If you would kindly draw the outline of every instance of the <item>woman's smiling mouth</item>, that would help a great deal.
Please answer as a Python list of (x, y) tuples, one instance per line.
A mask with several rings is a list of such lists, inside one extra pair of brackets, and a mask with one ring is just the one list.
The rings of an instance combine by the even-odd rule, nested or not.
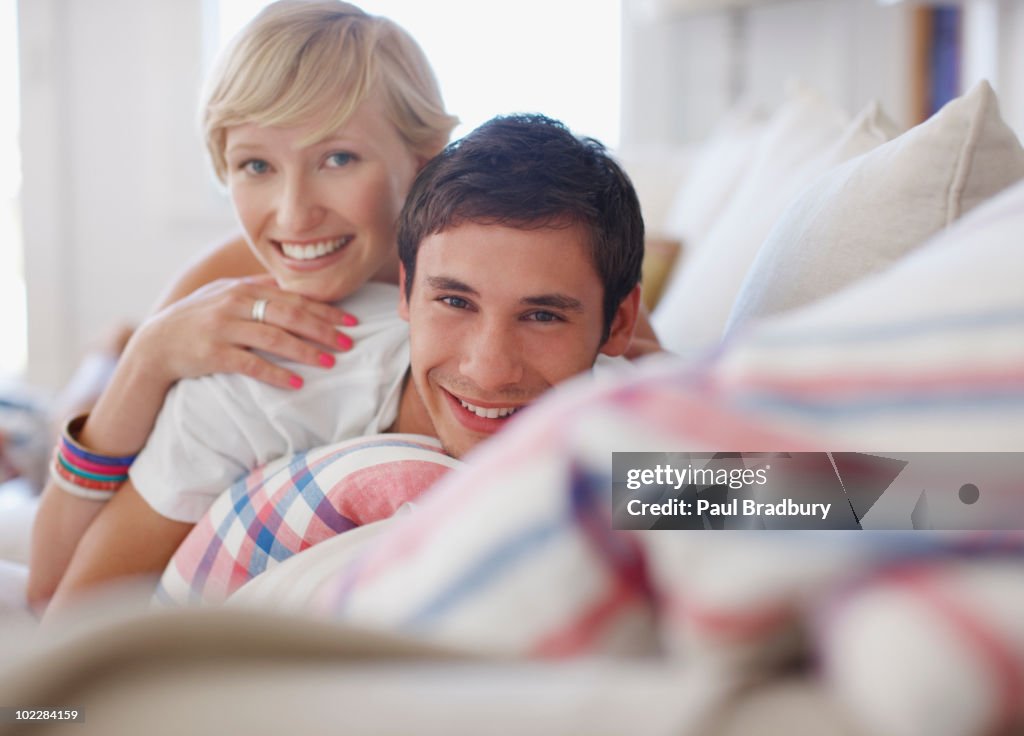
[(289, 259), (299, 261), (309, 261), (324, 257), (337, 251), (352, 241), (353, 236), (349, 235), (333, 239), (303, 243), (283, 241), (273, 241), (278, 247), (284, 256)]

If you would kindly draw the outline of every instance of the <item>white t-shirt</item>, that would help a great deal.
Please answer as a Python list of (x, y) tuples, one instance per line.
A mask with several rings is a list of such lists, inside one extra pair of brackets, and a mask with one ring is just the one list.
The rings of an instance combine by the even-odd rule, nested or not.
[(179, 381), (168, 394), (153, 431), (129, 473), (134, 486), (154, 510), (169, 519), (196, 523), (222, 491), (254, 468), (272, 460), (340, 440), (385, 431), (396, 419), (404, 375), (409, 365), (408, 326), (397, 314), (399, 292), (396, 286), (370, 282), (337, 305), (356, 316), (360, 324), (345, 330), (355, 341), (351, 351), (335, 353), (336, 363), (332, 368), (308, 366), (269, 357), (305, 379), (301, 390), (279, 389), (239, 374), (220, 374)]

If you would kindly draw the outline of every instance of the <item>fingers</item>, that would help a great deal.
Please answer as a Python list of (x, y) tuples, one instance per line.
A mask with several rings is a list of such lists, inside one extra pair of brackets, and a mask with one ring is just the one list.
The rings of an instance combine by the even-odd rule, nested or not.
[(335, 326), (351, 327), (358, 324), (358, 319), (353, 315), (330, 304), (306, 299), (299, 297), (302, 301), (304, 307), (319, 317)]
[[(145, 326), (146, 344), (152, 362), (174, 379), (224, 372), (241, 373), (275, 386), (297, 389), (302, 380), (291, 371), (251, 351), (256, 350), (298, 363), (330, 369), (335, 363), (334, 353), (352, 348), (352, 338), (338, 330), (338, 326), (355, 325), (356, 319), (342, 310), (280, 289), (264, 277), (214, 281), (154, 316)], [(254, 305), (260, 300), (266, 301), (262, 320), (254, 321)]]
[(280, 289), (273, 277), (267, 274), (238, 279), (239, 283), (249, 284), (255, 287), (260, 287), (251, 292), (253, 299), (264, 298), (270, 300), (277, 299), (302, 304), (313, 313), (334, 325), (343, 326), (353, 326), (358, 324), (358, 319), (353, 315), (335, 307), (329, 303), (308, 299), (297, 294)]
[(336, 346), (327, 351), (275, 325), (250, 322), (237, 325), (233, 332), (233, 342), (240, 346), (262, 351), (290, 361), (327, 368), (333, 367), (336, 361), (332, 351), (338, 350)]
[(284, 389), (300, 389), (303, 384), (303, 379), (291, 371), (264, 358), (249, 350), (238, 348), (231, 348), (224, 353), (219, 362), (223, 365), (224, 372), (242, 374), (276, 387)]
[(355, 320), (345, 313), (329, 305), (312, 301), (290, 294), (284, 298), (268, 300), (264, 313), (263, 324), (281, 329), (311, 341), (332, 351), (347, 350), (352, 346), (351, 338), (337, 329), (336, 325), (353, 324)]
[(339, 326), (354, 326), (359, 322), (354, 316), (330, 304), (314, 301), (293, 293), (284, 291), (270, 284), (256, 284), (253, 278), (231, 289), (229, 299), (234, 303), (230, 310), (237, 318), (253, 321), (253, 306), (260, 300), (265, 300), (262, 323), (278, 327), (332, 350), (348, 350), (352, 345), (351, 338), (338, 330)]

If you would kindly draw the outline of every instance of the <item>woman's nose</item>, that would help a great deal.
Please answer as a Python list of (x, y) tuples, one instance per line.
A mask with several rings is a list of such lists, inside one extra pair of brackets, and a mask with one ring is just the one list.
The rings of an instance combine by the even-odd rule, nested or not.
[(315, 188), (299, 177), (292, 177), (285, 182), (281, 192), (277, 210), (277, 221), (284, 234), (290, 234), (297, 235), (315, 228), (323, 217), (323, 208), (317, 201)]

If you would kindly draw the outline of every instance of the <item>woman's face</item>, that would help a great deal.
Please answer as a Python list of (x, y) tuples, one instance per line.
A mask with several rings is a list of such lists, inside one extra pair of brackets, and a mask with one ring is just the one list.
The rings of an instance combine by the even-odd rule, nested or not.
[(226, 129), (227, 184), (239, 219), (251, 248), (282, 288), (322, 301), (335, 301), (353, 293), (369, 280), (398, 282), (396, 224), (404, 199), (422, 162), (406, 146), (375, 96), (368, 97), (356, 110), (344, 126), (323, 140), (302, 144), (317, 127), (317, 121), (295, 126), (262, 126), (248, 123)]

